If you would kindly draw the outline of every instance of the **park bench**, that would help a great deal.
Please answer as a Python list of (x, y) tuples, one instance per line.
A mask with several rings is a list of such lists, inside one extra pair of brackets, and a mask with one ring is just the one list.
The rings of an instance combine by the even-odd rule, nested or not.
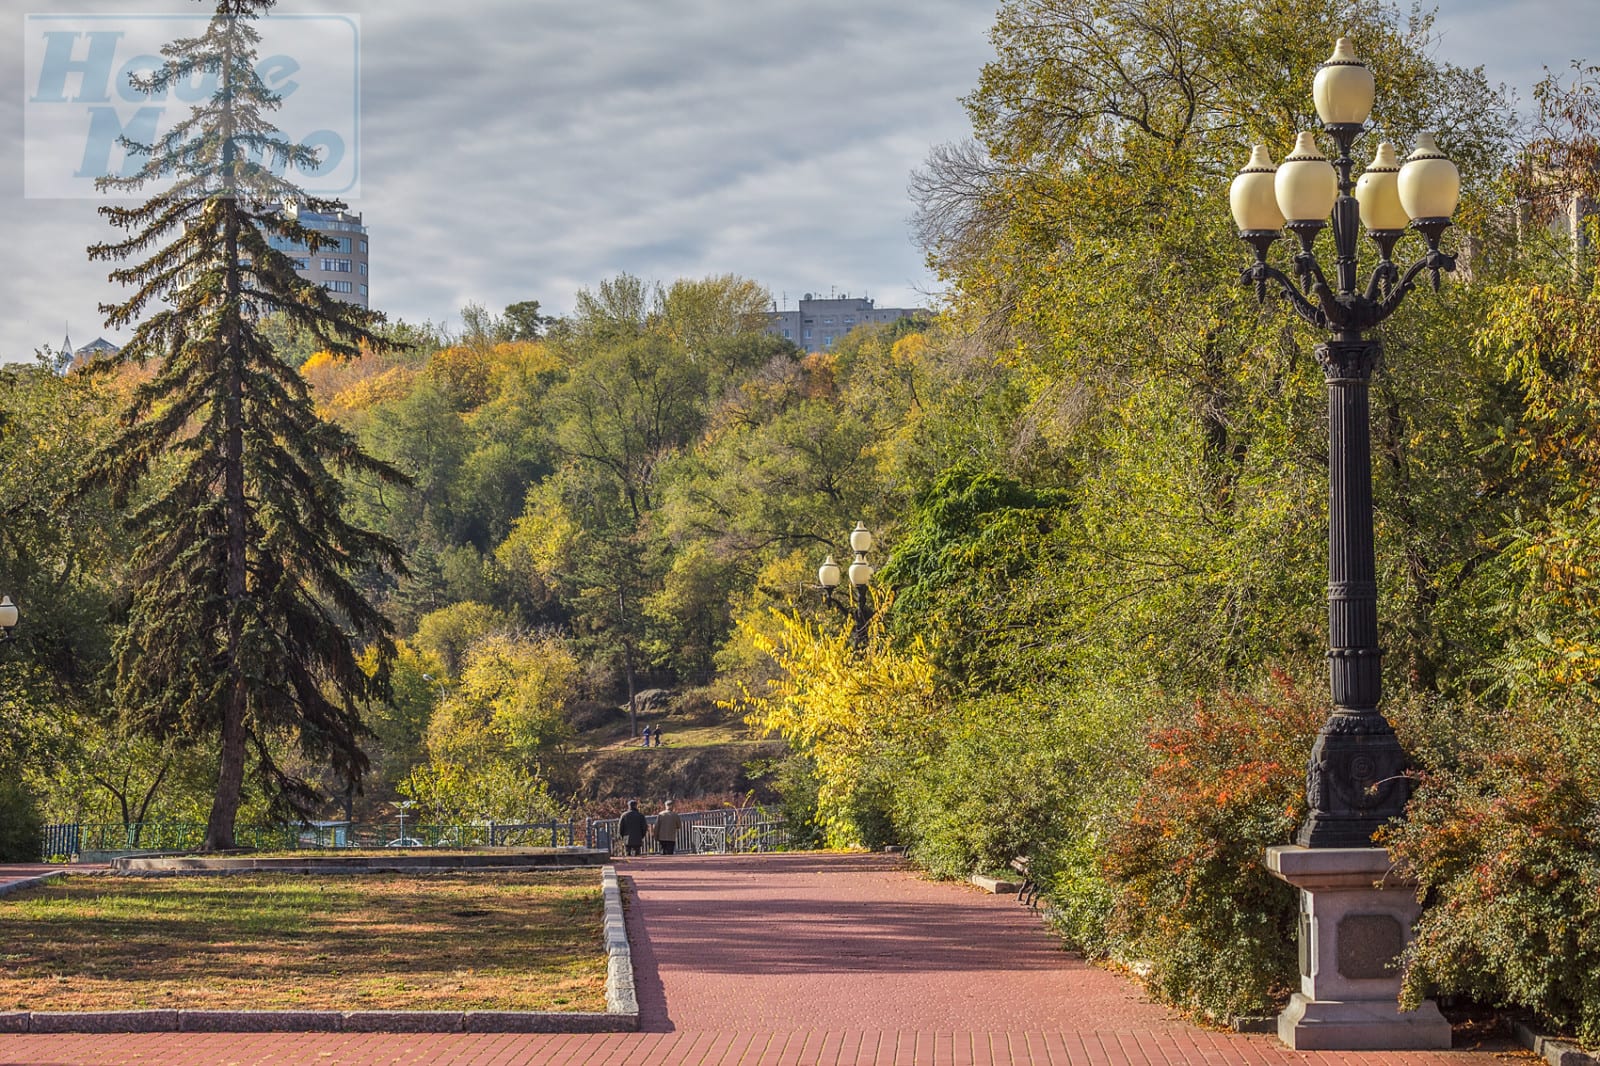
[(1016, 856), (1009, 863), (1010, 868), (1021, 876), (1022, 882), (1018, 894), (1018, 902), (1036, 911), (1042, 887), (1032, 876), (1030, 861), (1026, 856)]

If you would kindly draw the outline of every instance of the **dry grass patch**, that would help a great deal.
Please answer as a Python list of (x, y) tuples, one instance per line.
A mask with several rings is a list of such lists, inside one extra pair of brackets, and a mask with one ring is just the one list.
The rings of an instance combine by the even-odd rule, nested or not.
[(605, 958), (601, 944), (603, 916), (598, 871), (538, 874), (317, 876), (279, 875), (153, 879), (76, 876), (0, 899), (0, 1010), (211, 1009), (604, 1010)]

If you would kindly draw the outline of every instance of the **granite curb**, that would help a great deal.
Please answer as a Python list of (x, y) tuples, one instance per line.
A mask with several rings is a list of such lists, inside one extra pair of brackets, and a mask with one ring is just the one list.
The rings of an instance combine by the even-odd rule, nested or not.
[(114, 872), (123, 875), (254, 873), (405, 873), (534, 870), (556, 870), (600, 867), (610, 857), (605, 850), (575, 846), (547, 848), (500, 849), (492, 853), (432, 854), (399, 853), (380, 856), (342, 856), (335, 854), (273, 857), (168, 855), (117, 857), (109, 863)]
[(1513, 1033), (1518, 1044), (1544, 1059), (1551, 1066), (1600, 1066), (1600, 1054), (1588, 1052), (1575, 1043), (1554, 1038), (1541, 1034), (1523, 1020), (1512, 1024)]
[(7, 881), (0, 884), (0, 897), (28, 888), (66, 877), (69, 872), (65, 870), (48, 872), (34, 876)]
[[(0, 1033), (63, 1034), (202, 1032), (221, 1033), (310, 1032), (376, 1033), (596, 1033), (633, 1032), (639, 1029), (639, 1009), (619, 883), (614, 865), (602, 867), (605, 948), (607, 955), (606, 1012), (435, 1011), (375, 1010), (350, 1011), (190, 1010), (171, 1009), (82, 1012), (0, 1012)], [(65, 876), (63, 871), (0, 886), (0, 890), (14, 890), (14, 886)]]

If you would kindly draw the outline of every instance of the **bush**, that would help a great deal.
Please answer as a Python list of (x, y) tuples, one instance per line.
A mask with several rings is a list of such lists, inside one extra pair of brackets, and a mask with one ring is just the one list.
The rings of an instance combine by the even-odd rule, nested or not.
[(942, 746), (910, 763), (899, 785), (895, 816), (915, 860), (938, 877), (963, 878), (976, 871), (1005, 869), (1012, 857), (1027, 856), (1042, 868), (1043, 853), (1072, 832), (1067, 814), (1074, 767), (1051, 714), (1034, 700), (1019, 696), (990, 698), (958, 704), (941, 730)]
[(1527, 1008), (1591, 1046), (1600, 1044), (1600, 758), (1600, 715), (1594, 705), (1577, 702), (1558, 708), (1522, 706), (1498, 713), (1457, 707), (1447, 722), (1449, 748), (1422, 774), (1405, 822), (1386, 831), (1385, 843), (1416, 872), (1427, 904), (1407, 953), (1403, 1003), (1414, 1004), (1432, 993), (1463, 994), (1481, 1002)]
[(17, 862), (39, 861), (42, 841), (43, 819), (33, 795), (25, 789), (14, 769), (0, 773), (0, 861)]
[(1156, 762), (1130, 811), (1110, 837), (1103, 868), (1112, 896), (1107, 922), (1108, 947), (1118, 957), (1149, 962), (1148, 986), (1160, 999), (1210, 1020), (1266, 1012), (1297, 984), (1297, 900), (1293, 889), (1270, 875), (1263, 864), (1265, 847), (1289, 842), (1305, 811), (1304, 774), (1313, 739), (1326, 714), (1326, 706), (1279, 676), (1273, 699), (1228, 694), (1198, 702), (1185, 719), (1151, 736)]

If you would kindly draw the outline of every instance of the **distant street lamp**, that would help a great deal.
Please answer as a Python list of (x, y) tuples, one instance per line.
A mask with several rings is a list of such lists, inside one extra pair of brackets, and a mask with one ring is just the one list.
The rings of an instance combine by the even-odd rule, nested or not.
[(443, 702), (446, 696), (446, 690), (443, 681), (428, 673), (421, 674), (423, 680), (433, 683), (438, 688), (440, 701)]
[(828, 554), (818, 571), (819, 584), (823, 591), (825, 604), (851, 617), (853, 623), (850, 641), (852, 647), (859, 649), (866, 645), (872, 612), (871, 598), (868, 586), (875, 570), (866, 559), (874, 544), (873, 534), (859, 521), (849, 538), (854, 559), (846, 572), (854, 591), (854, 606), (847, 606), (834, 598), (834, 594), (841, 581), (841, 567)]
[[(1378, 827), (1401, 814), (1411, 791), (1404, 752), (1379, 708), (1381, 678), (1372, 504), (1369, 381), (1382, 356), (1381, 340), (1368, 334), (1395, 312), (1425, 270), (1437, 290), (1440, 272), (1454, 271), (1456, 258), (1440, 250), (1440, 240), (1457, 205), (1460, 183), (1458, 169), (1439, 150), (1431, 133), (1418, 134), (1416, 151), (1400, 166), (1391, 143), (1382, 142), (1358, 182), (1352, 179), (1351, 146), (1365, 130), (1375, 95), (1374, 76), (1356, 56), (1348, 38), (1339, 38), (1333, 56), (1317, 72), (1312, 95), (1324, 129), (1336, 142), (1339, 156), (1331, 162), (1319, 152), (1314, 133), (1301, 131), (1290, 155), (1276, 169), (1261, 144), (1230, 187), (1230, 205), (1242, 239), (1255, 249), (1255, 263), (1242, 274), (1264, 301), (1269, 281), (1276, 284), (1301, 318), (1330, 336), (1314, 350), (1328, 388), (1330, 447), (1329, 603), (1333, 712), (1316, 739), (1308, 771), (1309, 813), (1296, 839), (1311, 848), (1366, 848)], [(1426, 253), (1402, 273), (1390, 257), (1409, 226), (1426, 241)], [(1268, 252), (1287, 228), (1300, 248), (1293, 258), (1295, 281), (1268, 263)], [(1330, 283), (1315, 255), (1314, 242), (1331, 215), (1337, 274)], [(1358, 281), (1358, 227), (1363, 224), (1380, 257), (1364, 289)]]
[(19, 620), (19, 610), (8, 595), (0, 596), (0, 642), (14, 640), (14, 632)]

